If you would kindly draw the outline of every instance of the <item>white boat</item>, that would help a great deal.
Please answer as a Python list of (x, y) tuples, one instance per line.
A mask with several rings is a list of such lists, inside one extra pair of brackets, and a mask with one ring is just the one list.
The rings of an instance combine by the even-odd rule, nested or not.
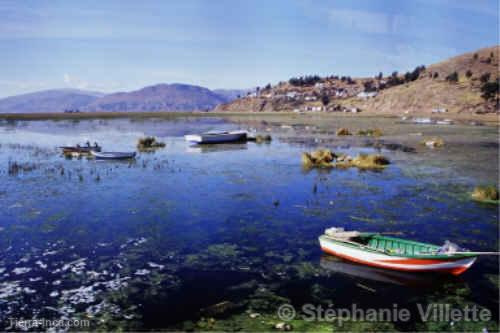
[(126, 159), (130, 159), (135, 158), (136, 154), (136, 152), (99, 152), (91, 151), (92, 156), (93, 156), (97, 159), (121, 159), (119, 160)]
[(247, 137), (247, 131), (212, 131), (207, 133), (185, 135), (185, 140), (189, 142), (200, 144), (214, 144), (221, 143), (238, 142), (245, 141)]

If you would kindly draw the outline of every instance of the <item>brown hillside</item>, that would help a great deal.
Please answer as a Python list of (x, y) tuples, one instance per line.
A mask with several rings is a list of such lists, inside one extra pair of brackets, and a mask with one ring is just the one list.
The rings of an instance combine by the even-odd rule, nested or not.
[[(382, 90), (375, 98), (363, 101), (354, 98), (346, 99), (343, 103), (379, 113), (431, 113), (433, 108), (446, 108), (450, 113), (474, 113), (493, 112), (497, 111), (494, 101), (485, 101), (480, 90), (482, 84), (480, 77), (486, 73), (490, 73), (490, 82), (498, 79), (498, 72), (499, 46), (479, 50), (480, 51), (464, 54), (430, 66), (423, 72), (418, 80)], [(446, 81), (447, 76), (456, 71), (458, 75), (458, 83)], [(466, 77), (467, 70), (472, 76)], [(434, 78), (436, 72), (438, 77)]]
[[(392, 114), (396, 115), (411, 114), (431, 114), (433, 109), (446, 109), (448, 115), (455, 114), (477, 114), (499, 112), (494, 98), (487, 100), (482, 97), (481, 86), (485, 83), (480, 80), (482, 75), (489, 73), (489, 81), (493, 82), (498, 79), (499, 53), (499, 45), (464, 54), (430, 66), (421, 71), (417, 79), (400, 84), (388, 84), (391, 78), (385, 77), (380, 80), (372, 78), (356, 78), (349, 82), (333, 76), (324, 78), (313, 84), (295, 86), (287, 82), (282, 82), (268, 89), (262, 89), (256, 94), (235, 100), (231, 103), (219, 105), (215, 111), (246, 112), (297, 111), (306, 112), (323, 111), (330, 112), (351, 110), (356, 107), (364, 113)], [(376, 97), (362, 98), (357, 95), (365, 90), (364, 83), (370, 80), (374, 88)], [(458, 76), (458, 82), (450, 81), (445, 78), (456, 71)], [(399, 79), (404, 82), (404, 75), (400, 72)], [(326, 105), (324, 95), (328, 96)]]

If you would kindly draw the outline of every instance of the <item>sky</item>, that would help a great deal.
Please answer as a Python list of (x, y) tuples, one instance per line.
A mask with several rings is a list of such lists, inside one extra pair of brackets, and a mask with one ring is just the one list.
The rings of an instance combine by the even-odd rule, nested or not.
[(287, 80), (293, 76), (310, 74), (329, 75), (372, 76), (380, 72), (405, 71), (422, 64), (431, 64), (462, 53), (498, 44), (499, 9), (497, 0), (402, 0), (387, 1), (257, 0), (247, 1), (241, 0), (117, 1), (93, 0), (71, 1), (0, 1), (0, 97), (53, 88), (72, 88), (108, 92), (135, 90), (147, 85), (179, 82), (199, 85), (211, 88), (242, 89)]

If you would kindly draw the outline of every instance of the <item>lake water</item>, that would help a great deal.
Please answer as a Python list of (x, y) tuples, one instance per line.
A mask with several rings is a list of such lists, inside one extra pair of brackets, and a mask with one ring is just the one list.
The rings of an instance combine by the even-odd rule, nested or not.
[[(498, 247), (498, 207), (470, 201), (469, 192), (478, 184), (498, 184), (498, 140), (497, 127), (449, 126), (396, 124), (395, 119), (347, 119), (234, 117), (225, 119), (213, 118), (82, 120), (0, 122), (0, 329), (10, 328), (9, 318), (82, 318), (90, 320), (91, 328), (118, 329), (271, 329), (279, 320), (275, 309), (287, 302), (299, 309), (304, 303), (345, 308), (355, 303), (359, 308), (409, 308), (414, 316), (411, 321), (387, 323), (384, 329), (412, 330), (453, 329), (451, 322), (426, 324), (417, 319), (417, 304), (445, 302), (457, 308), (475, 304), (492, 312), (492, 321), (472, 327), (495, 327), (498, 322), (498, 257), (482, 257), (461, 277), (394, 275), (322, 256), (317, 239), (326, 227), (337, 226), (364, 231), (400, 231), (412, 239), (442, 244), (446, 239), (476, 251), (495, 251)], [(351, 154), (380, 152), (393, 162), (383, 171), (335, 170), (302, 170), (299, 154), (320, 146)], [(167, 146), (154, 152), (140, 153), (134, 162), (117, 162), (63, 157), (56, 147), (96, 140), (107, 151), (134, 150), (138, 137), (154, 135)], [(184, 134), (209, 130), (238, 128), (269, 132), (274, 138), (270, 144), (252, 143), (201, 147), (191, 146), (182, 139)], [(388, 134), (378, 140), (354, 136), (341, 138), (332, 134), (341, 126), (352, 128), (380, 127)], [(427, 136), (441, 136), (447, 143), (442, 149), (429, 149), (418, 143)], [(323, 324), (305, 326), (296, 319), (296, 329), (331, 329)], [(17, 171), (10, 167), (14, 162), (25, 167)]]

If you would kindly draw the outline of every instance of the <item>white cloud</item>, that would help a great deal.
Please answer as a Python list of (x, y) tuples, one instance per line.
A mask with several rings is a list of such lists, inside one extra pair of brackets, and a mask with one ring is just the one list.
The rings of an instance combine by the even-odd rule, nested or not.
[(63, 80), (66, 85), (73, 88), (82, 89), (88, 89), (89, 87), (89, 83), (79, 78), (70, 76), (67, 72), (63, 76)]
[(357, 10), (345, 9), (332, 9), (329, 13), (329, 18), (331, 23), (340, 25), (346, 28), (367, 33), (376, 33), (383, 34), (394, 33), (398, 31), (403, 23), (409, 18), (398, 15)]

